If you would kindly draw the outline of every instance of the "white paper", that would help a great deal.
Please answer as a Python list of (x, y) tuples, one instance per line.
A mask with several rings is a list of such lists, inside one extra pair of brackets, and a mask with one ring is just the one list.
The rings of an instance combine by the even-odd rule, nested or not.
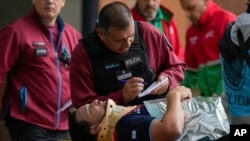
[(159, 87), (159, 86), (167, 81), (168, 83), (168, 77), (165, 78), (165, 79), (160, 82), (154, 82), (145, 90), (140, 94), (138, 95), (139, 99), (141, 97), (149, 94), (154, 90)]

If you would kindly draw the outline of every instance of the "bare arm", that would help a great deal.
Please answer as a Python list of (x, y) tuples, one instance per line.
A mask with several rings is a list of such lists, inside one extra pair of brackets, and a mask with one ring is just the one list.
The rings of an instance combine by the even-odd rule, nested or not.
[(177, 87), (170, 90), (167, 95), (167, 102), (168, 106), (167, 107), (167, 111), (163, 117), (162, 120), (157, 120), (153, 122), (152, 127), (152, 137), (153, 141), (160, 141), (164, 140), (164, 141), (168, 140), (169, 141), (176, 140), (181, 134), (184, 127), (184, 122), (185, 114), (182, 107), (182, 101), (186, 99), (190, 99), (192, 95), (191, 92), (191, 90), (185, 87), (181, 86), (177, 86)]

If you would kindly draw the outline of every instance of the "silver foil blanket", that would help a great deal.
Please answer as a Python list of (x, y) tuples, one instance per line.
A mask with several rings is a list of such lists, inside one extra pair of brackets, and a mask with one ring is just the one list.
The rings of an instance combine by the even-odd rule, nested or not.
[[(206, 140), (215, 140), (229, 133), (230, 129), (229, 126), (229, 122), (221, 102), (221, 97), (205, 97), (197, 96), (199, 97), (194, 97), (190, 100), (185, 102), (183, 105), (184, 110), (185, 110), (187, 115), (185, 121), (185, 126), (182, 135), (176, 140), (179, 141), (197, 141), (206, 138)], [(160, 100), (145, 101), (144, 103), (150, 114), (151, 115), (156, 117), (157, 118), (161, 119), (166, 110), (166, 100), (164, 99), (158, 99)]]

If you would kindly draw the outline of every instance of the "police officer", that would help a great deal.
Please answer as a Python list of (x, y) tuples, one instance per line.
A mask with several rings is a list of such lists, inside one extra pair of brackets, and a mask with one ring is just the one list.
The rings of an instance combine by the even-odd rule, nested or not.
[[(109, 98), (113, 99), (117, 104), (124, 105), (141, 103), (143, 100), (159, 98), (165, 95), (169, 88), (177, 86), (183, 79), (183, 75), (185, 68), (185, 63), (176, 56), (166, 37), (155, 27), (149, 23), (145, 22), (134, 21), (129, 8), (124, 4), (120, 2), (113, 2), (103, 7), (100, 13), (97, 28), (91, 33), (85, 36), (77, 46), (72, 55), (70, 72), (71, 88), (71, 93), (73, 105), (77, 107), (90, 102), (95, 99), (106, 100)], [(137, 97), (142, 91), (155, 81), (159, 82), (167, 78), (170, 79), (158, 87), (147, 96), (140, 98)]]

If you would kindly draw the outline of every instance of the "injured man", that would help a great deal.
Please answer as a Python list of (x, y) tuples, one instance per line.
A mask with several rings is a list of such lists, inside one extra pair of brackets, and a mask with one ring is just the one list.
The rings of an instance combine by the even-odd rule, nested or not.
[(198, 97), (192, 98), (191, 90), (183, 86), (178, 86), (178, 87), (171, 89), (166, 96), (166, 99), (161, 99), (149, 101), (145, 101), (143, 105), (125, 107), (117, 105), (112, 100), (104, 101), (100, 101), (96, 100), (89, 104), (84, 105), (76, 109), (72, 108), (69, 113), (69, 128), (72, 141), (176, 141), (194, 141), (206, 139), (207, 140), (214, 140), (219, 138), (224, 135), (229, 133), (229, 124), (223, 108), (220, 101), (220, 97)]

